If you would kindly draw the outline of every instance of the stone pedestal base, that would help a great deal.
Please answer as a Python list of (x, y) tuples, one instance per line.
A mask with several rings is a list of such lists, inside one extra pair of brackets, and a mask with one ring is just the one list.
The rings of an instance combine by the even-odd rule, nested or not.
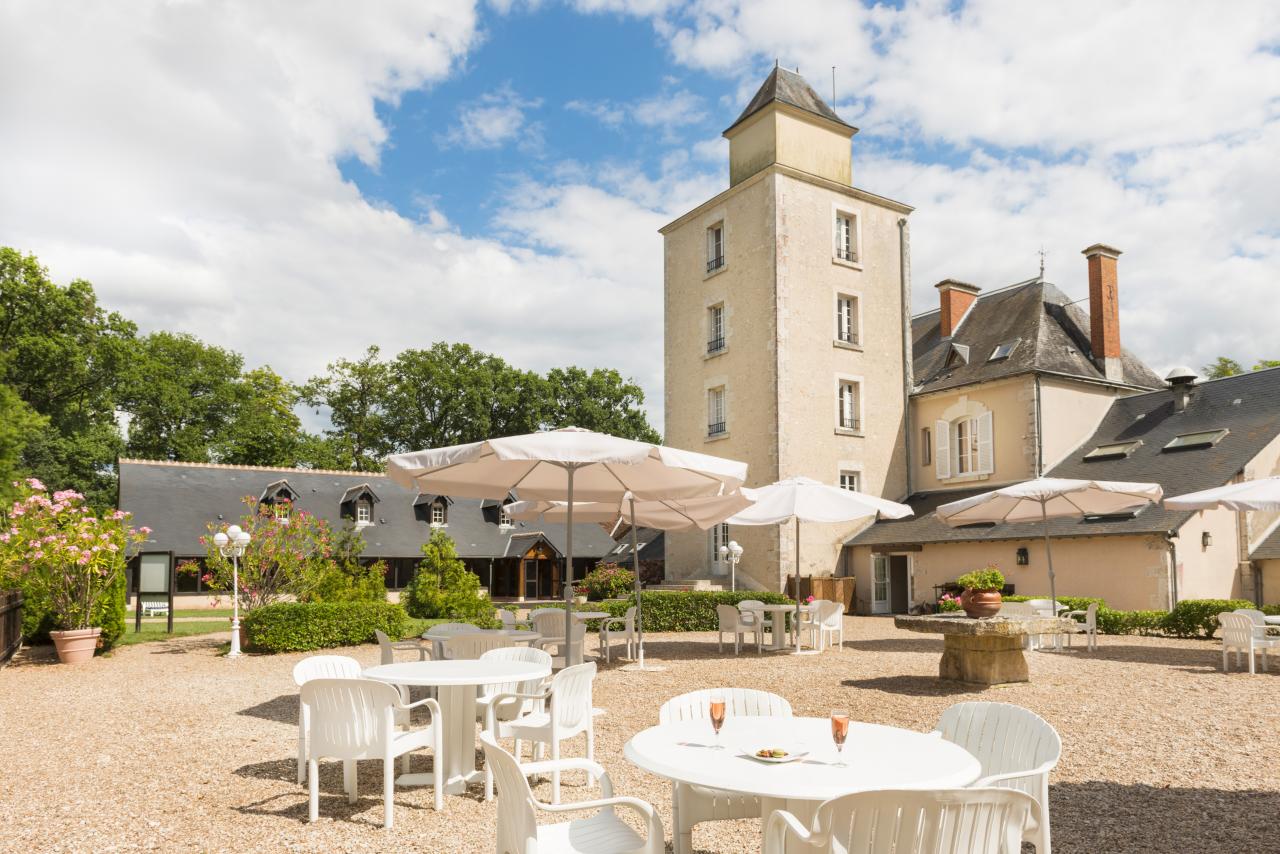
[(985, 685), (994, 685), (1029, 681), (1029, 672), (1023, 649), (1021, 636), (977, 635), (946, 634), (944, 638), (945, 645), (939, 668), (940, 678)]

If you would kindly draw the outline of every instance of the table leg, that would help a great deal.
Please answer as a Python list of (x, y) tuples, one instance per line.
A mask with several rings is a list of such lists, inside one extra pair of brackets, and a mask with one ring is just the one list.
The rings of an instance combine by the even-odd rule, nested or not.
[[(797, 818), (804, 825), (811, 828), (821, 802), (817, 801), (770, 798), (762, 798), (762, 813), (761, 834), (763, 840), (763, 834), (772, 813), (778, 810), (785, 809)], [(800, 854), (803, 850), (811, 854), (812, 850), (802, 846), (794, 836), (789, 835), (785, 850), (786, 854)]]
[(444, 757), (434, 757), (435, 772), (403, 774), (396, 781), (399, 786), (420, 786), (433, 784), (436, 773), (444, 772), (444, 790), (446, 794), (463, 794), (470, 783), (479, 779), (482, 773), (476, 769), (475, 760), (476, 731), (475, 714), (476, 686), (472, 685), (439, 686), (438, 694), (442, 718), (438, 725), (443, 727), (442, 737)]

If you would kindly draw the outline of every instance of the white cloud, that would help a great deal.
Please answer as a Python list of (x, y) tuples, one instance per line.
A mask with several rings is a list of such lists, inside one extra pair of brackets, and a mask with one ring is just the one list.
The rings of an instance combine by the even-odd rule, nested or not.
[(576, 99), (565, 103), (565, 109), (595, 118), (607, 127), (616, 128), (621, 126), (627, 115), (626, 109), (607, 100), (599, 101), (588, 101)]
[(523, 99), (507, 83), (495, 92), (487, 93), (459, 108), (457, 122), (437, 139), (440, 147), (459, 146), (472, 149), (494, 149), (518, 138), (526, 148), (538, 148), (541, 144), (541, 131), (539, 125), (526, 123), (526, 112), (541, 107), (541, 99)]
[(625, 102), (618, 102), (610, 100), (588, 101), (576, 99), (566, 103), (564, 108), (596, 119), (609, 128), (618, 129), (628, 119), (644, 127), (663, 129), (669, 141), (674, 141), (676, 129), (702, 121), (706, 115), (703, 100), (695, 94), (686, 90), (672, 88), (674, 82), (669, 82), (660, 93), (646, 98)]

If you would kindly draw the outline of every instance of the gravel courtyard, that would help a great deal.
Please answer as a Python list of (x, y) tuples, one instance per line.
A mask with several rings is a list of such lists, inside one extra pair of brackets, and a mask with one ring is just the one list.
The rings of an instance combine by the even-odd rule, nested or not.
[[(816, 657), (718, 655), (713, 635), (657, 635), (649, 639), (649, 659), (669, 669), (645, 674), (603, 667), (596, 682), (595, 703), (609, 712), (597, 720), (597, 758), (607, 767), (620, 793), (642, 797), (657, 805), (670, 832), (669, 784), (637, 770), (621, 757), (626, 738), (652, 723), (663, 700), (692, 688), (726, 685), (767, 689), (788, 697), (798, 715), (824, 715), (834, 706), (850, 706), (855, 719), (927, 731), (949, 704), (974, 697), (1018, 703), (1046, 717), (1061, 733), (1065, 753), (1051, 780), (1051, 808), (1056, 852), (1262, 851), (1276, 845), (1280, 812), (1280, 667), (1265, 675), (1220, 674), (1218, 643), (1129, 637), (1102, 637), (1098, 651), (1031, 654), (1032, 684), (977, 692), (934, 679), (942, 641), (897, 631), (886, 618), (848, 618), (845, 648)], [(383, 831), (379, 762), (361, 763), (359, 803), (347, 806), (337, 762), (322, 767), (320, 821), (308, 825), (306, 791), (295, 783), (296, 693), (289, 672), (302, 655), (221, 657), (215, 639), (197, 637), (130, 647), (76, 669), (51, 664), (49, 650), (24, 651), (0, 676), (0, 849), (7, 851), (355, 851), (492, 852), (493, 813), (474, 786), (468, 798), (448, 797), (443, 815), (432, 810), (429, 790), (397, 790), (395, 829)], [(756, 822), (703, 824), (694, 836), (698, 851), (743, 852), (759, 850)], [(566, 779), (565, 800), (594, 797), (575, 774)], [(344, 651), (369, 664), (377, 663), (376, 646)], [(584, 750), (580, 739), (565, 752)]]

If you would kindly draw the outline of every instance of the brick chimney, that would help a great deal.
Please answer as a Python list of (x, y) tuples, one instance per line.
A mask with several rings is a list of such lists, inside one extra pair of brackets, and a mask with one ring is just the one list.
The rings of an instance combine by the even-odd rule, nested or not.
[(1095, 244), (1083, 250), (1088, 266), (1091, 346), (1093, 361), (1108, 380), (1119, 382), (1123, 381), (1119, 318), (1117, 260), (1122, 251), (1103, 244)]
[(943, 338), (951, 336), (980, 292), (980, 288), (970, 284), (947, 278), (934, 286), (940, 291), (940, 318), (941, 326), (940, 333)]

